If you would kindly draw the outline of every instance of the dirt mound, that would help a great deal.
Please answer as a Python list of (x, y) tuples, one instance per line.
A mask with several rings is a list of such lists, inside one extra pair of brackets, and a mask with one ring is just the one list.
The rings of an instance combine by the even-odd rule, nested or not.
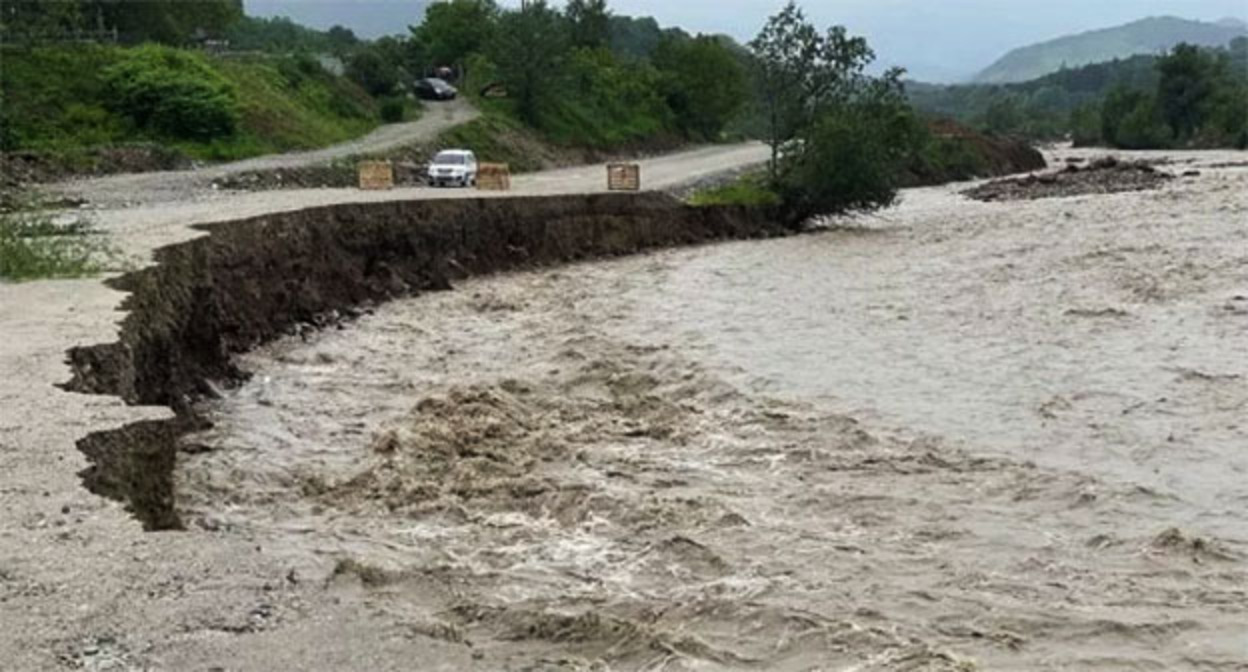
[(1126, 161), (1111, 157), (1103, 157), (1092, 162), (1085, 167), (1072, 163), (1057, 172), (994, 181), (963, 192), (968, 197), (985, 202), (1036, 199), (1150, 190), (1159, 188), (1175, 177), (1171, 174), (1157, 170), (1154, 163), (1147, 161)]
[(971, 179), (1008, 175), (1045, 169), (1047, 165), (1043, 154), (1023, 141), (1017, 139), (984, 135), (950, 120), (935, 120), (928, 123), (928, 129), (938, 141), (948, 146), (947, 151), (962, 154), (964, 160), (943, 162), (942, 166), (926, 162), (910, 166), (902, 178), (902, 186), (930, 186)]

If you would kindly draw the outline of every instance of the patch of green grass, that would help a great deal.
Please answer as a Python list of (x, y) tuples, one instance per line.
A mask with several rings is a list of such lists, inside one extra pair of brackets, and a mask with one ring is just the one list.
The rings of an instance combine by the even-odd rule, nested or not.
[(80, 219), (64, 222), (57, 221), (50, 215), (27, 204), (23, 209), (0, 216), (0, 280), (20, 281), (47, 278), (67, 278), (89, 276), (118, 267), (118, 255), (108, 244), (105, 237), (92, 229), (90, 223)]
[(700, 206), (713, 206), (732, 205), (758, 207), (778, 206), (781, 201), (779, 196), (764, 185), (762, 177), (758, 175), (748, 175), (728, 184), (703, 190), (696, 193), (688, 199), (691, 205)]
[[(358, 137), (377, 127), (381, 121), (377, 102), (348, 80), (328, 73), (307, 57), (252, 56), (241, 58), (208, 57), (208, 66), (230, 84), (237, 98), (238, 128), (232, 135), (204, 141), (162, 136), (119, 112), (101, 72), (123, 60), (130, 50), (112, 46), (78, 45), (72, 47), (0, 48), (0, 120), (5, 149), (33, 150), (59, 157), (79, 158), (92, 148), (137, 143), (157, 143), (174, 148), (193, 158), (208, 160), (233, 160), (270, 153), (319, 148)], [(409, 120), (419, 116), (420, 107), (407, 103), (402, 117)]]
[(434, 144), (439, 148), (464, 148), (473, 150), (482, 162), (507, 163), (513, 173), (532, 172), (543, 168), (542, 155), (547, 150), (532, 130), (504, 114), (487, 109), (481, 117), (443, 132)]

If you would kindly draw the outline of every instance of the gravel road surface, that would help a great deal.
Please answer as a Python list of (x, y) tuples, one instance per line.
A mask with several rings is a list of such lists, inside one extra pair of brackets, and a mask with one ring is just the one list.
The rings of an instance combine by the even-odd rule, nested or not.
[(384, 125), (358, 139), (317, 150), (265, 156), (190, 170), (140, 173), (74, 180), (51, 187), (49, 191), (86, 200), (94, 207), (123, 208), (145, 203), (186, 201), (204, 197), (206, 192), (211, 193), (213, 182), (227, 176), (248, 172), (313, 166), (356, 155), (376, 153), (411, 144), (435, 139), (443, 130), (471, 121), (479, 116), (479, 112), (465, 100), (429, 104), (421, 118), (412, 122)]

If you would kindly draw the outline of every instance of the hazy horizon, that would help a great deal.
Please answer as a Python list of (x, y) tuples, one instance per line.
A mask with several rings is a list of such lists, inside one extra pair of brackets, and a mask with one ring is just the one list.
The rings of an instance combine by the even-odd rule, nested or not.
[[(841, 0), (801, 3), (809, 18), (822, 27), (842, 23), (853, 33), (867, 37), (879, 57), (879, 66), (905, 66), (915, 80), (949, 82), (967, 79), (1012, 49), (1070, 34), (1111, 27), (1151, 16), (1169, 15), (1210, 22), (1229, 17), (1244, 19), (1247, 12), (1243, 0), (1109, 0), (1091, 4), (1085, 0), (1054, 0), (1041, 4), (1011, 0), (948, 0), (938, 3), (915, 0)], [(299, 22), (321, 29), (340, 23), (369, 38), (405, 32), (407, 25), (421, 21), (424, 3), (417, 0), (245, 0), (248, 13), (264, 16), (286, 15)], [(610, 4), (614, 13), (638, 16), (654, 16), (663, 26), (676, 26), (693, 33), (725, 33), (743, 42), (753, 37), (769, 15), (785, 4), (783, 0), (720, 0), (714, 3), (673, 3), (667, 0), (613, 0)], [(518, 6), (518, 0), (503, 0), (502, 5)]]

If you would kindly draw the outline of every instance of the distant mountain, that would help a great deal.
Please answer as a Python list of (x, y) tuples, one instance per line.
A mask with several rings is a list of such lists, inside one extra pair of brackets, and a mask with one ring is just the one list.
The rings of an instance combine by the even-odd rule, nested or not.
[(1183, 42), (1204, 46), (1224, 46), (1237, 37), (1248, 35), (1248, 25), (1237, 19), (1226, 19), (1215, 24), (1170, 17), (1152, 17), (1117, 27), (1078, 34), (1014, 50), (1009, 53), (974, 78), (974, 83), (995, 84), (1029, 81), (1060, 70), (1142, 54), (1155, 54), (1166, 51)]

